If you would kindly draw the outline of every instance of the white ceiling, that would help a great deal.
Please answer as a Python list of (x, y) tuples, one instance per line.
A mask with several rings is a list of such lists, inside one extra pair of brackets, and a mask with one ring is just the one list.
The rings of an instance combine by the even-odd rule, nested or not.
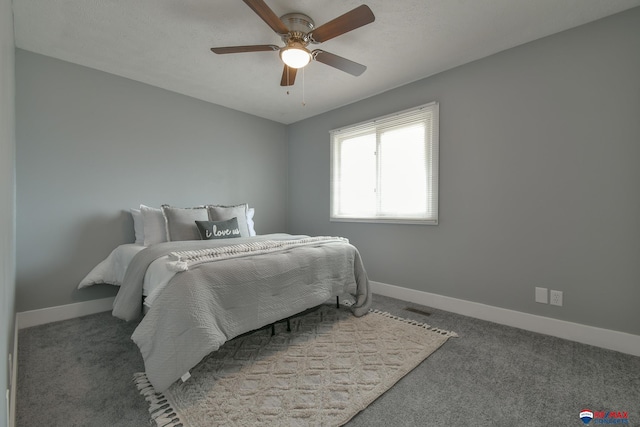
[(215, 46), (261, 44), (282, 44), (279, 37), (241, 0), (13, 0), (16, 47), (111, 73), (286, 124), (292, 123), (512, 47), (640, 5), (639, 0), (266, 0), (267, 5), (279, 16), (293, 11), (309, 15), (318, 26), (362, 4), (367, 4), (376, 16), (375, 22), (316, 46), (367, 66), (367, 70), (357, 78), (318, 62), (313, 62), (298, 74), (295, 85), (288, 91), (279, 85), (283, 67), (276, 51), (225, 55), (215, 55), (208, 49)]

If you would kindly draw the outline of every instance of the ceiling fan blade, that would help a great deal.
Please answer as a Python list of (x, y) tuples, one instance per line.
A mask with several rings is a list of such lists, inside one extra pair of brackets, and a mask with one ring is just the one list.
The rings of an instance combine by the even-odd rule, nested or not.
[(278, 34), (286, 34), (290, 31), (286, 26), (280, 19), (266, 4), (263, 0), (243, 0), (244, 2)]
[(284, 67), (280, 85), (283, 86), (290, 86), (294, 85), (297, 72), (297, 70), (298, 69), (289, 67), (285, 64)]
[(319, 49), (312, 51), (312, 58), (317, 61), (341, 70), (355, 76), (359, 76), (365, 71), (367, 67), (363, 65), (339, 56)]
[(312, 42), (321, 43), (375, 21), (375, 17), (369, 7), (365, 5), (362, 5), (328, 22), (313, 30), (309, 35)]
[(275, 45), (249, 45), (245, 46), (239, 46), (221, 47), (217, 47), (211, 48), (211, 51), (217, 54), (244, 53), (247, 52), (272, 51), (276, 51), (279, 50), (279, 47)]

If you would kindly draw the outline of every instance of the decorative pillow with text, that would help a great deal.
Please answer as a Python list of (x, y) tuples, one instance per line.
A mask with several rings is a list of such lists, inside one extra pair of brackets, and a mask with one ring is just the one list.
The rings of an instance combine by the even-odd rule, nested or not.
[(221, 239), (234, 238), (241, 237), (241, 233), (238, 226), (238, 219), (236, 217), (223, 221), (195, 221), (197, 227), (199, 231), (202, 240)]

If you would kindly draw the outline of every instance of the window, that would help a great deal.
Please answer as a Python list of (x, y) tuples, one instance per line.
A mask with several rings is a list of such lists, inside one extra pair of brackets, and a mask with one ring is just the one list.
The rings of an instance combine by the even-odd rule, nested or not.
[(370, 121), (331, 131), (331, 221), (380, 222), (438, 224), (438, 103), (434, 102)]

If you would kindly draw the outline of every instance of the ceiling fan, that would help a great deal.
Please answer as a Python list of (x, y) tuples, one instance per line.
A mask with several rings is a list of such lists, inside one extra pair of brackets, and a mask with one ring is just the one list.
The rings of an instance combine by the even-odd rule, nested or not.
[(273, 44), (267, 45), (256, 45), (221, 47), (215, 47), (210, 50), (217, 54), (223, 54), (268, 51), (278, 51), (281, 58), (284, 63), (284, 68), (281, 80), (281, 86), (290, 86), (294, 84), (297, 70), (304, 67), (312, 60), (326, 64), (355, 76), (359, 76), (366, 70), (366, 66), (320, 49), (309, 51), (306, 47), (311, 43), (316, 44), (324, 42), (375, 21), (375, 17), (368, 6), (362, 5), (316, 28), (312, 19), (306, 15), (299, 13), (291, 13), (278, 17), (266, 4), (263, 0), (242, 0), (280, 36), (285, 45), (283, 48)]

